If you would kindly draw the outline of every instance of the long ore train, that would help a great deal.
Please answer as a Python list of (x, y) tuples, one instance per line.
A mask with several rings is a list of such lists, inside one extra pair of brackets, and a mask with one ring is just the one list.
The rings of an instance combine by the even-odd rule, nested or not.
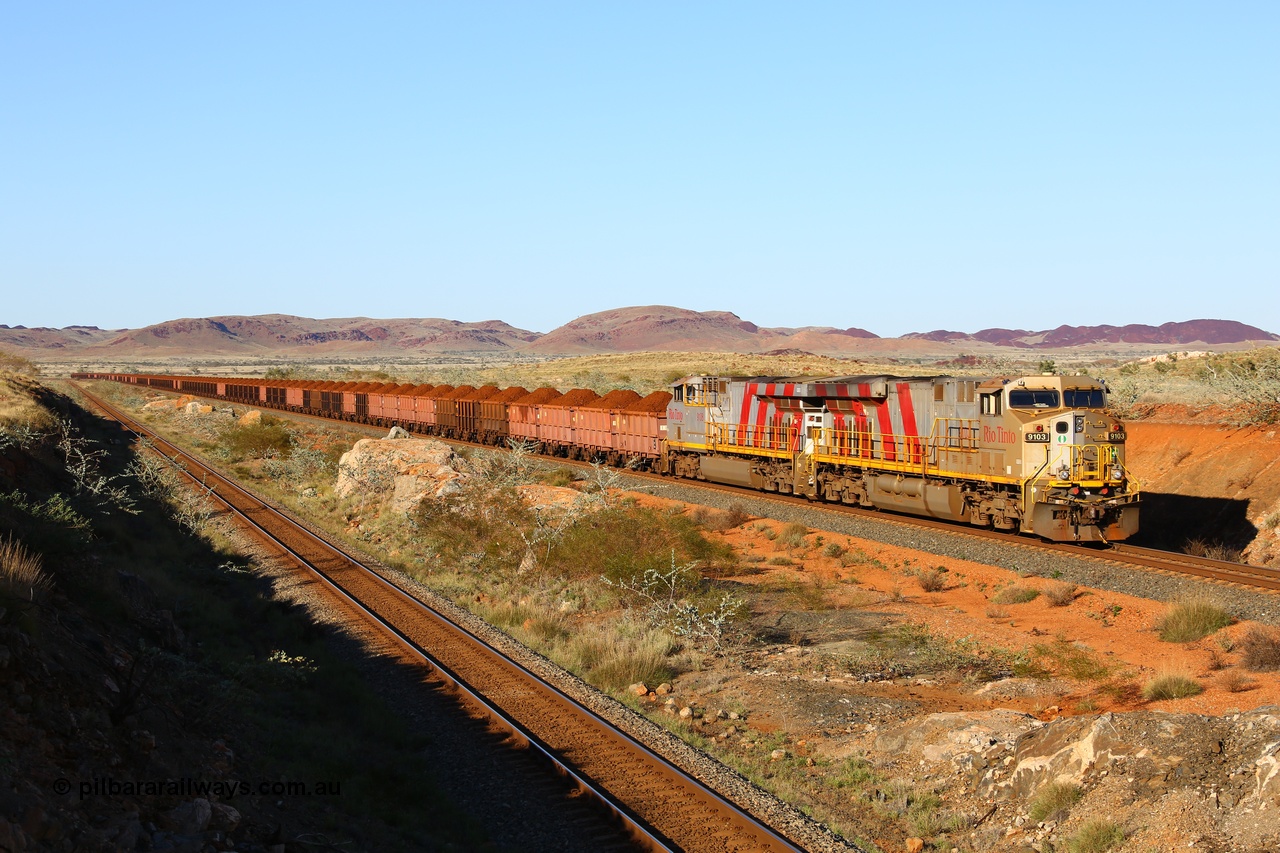
[(1125, 425), (1107, 414), (1105, 384), (1085, 376), (1035, 375), (1011, 378), (858, 376), (816, 379), (695, 375), (642, 399), (635, 391), (613, 391), (601, 397), (591, 391), (406, 384), (79, 372), (73, 378), (108, 380), (247, 405), (272, 408), (493, 445), (524, 440), (546, 455), (632, 466), (665, 474), (1024, 532), (1055, 541), (1105, 542), (1126, 539), (1138, 530), (1139, 486), (1125, 466)]

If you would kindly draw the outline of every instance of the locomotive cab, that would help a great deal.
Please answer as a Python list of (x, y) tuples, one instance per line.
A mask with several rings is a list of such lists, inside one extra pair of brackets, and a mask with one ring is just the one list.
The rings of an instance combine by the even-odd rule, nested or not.
[(1106, 412), (1106, 393), (1102, 383), (1087, 377), (1051, 377), (1020, 378), (1007, 386), (1008, 413), (1020, 423), (1023, 436), (1024, 503), (1031, 508), (1030, 531), (1050, 539), (1073, 541), (1104, 541), (1127, 538), (1136, 532), (1138, 487), (1124, 465), (1124, 426)]

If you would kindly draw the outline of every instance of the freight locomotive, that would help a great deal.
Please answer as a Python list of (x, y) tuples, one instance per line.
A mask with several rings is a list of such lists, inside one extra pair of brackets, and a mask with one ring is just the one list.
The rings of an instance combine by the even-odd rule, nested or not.
[(1023, 532), (1056, 541), (1105, 542), (1127, 539), (1138, 531), (1139, 485), (1125, 466), (1125, 425), (1106, 413), (1106, 385), (1086, 376), (1035, 375), (1016, 377), (900, 377), (884, 375), (819, 378), (688, 376), (645, 398), (632, 391), (613, 391), (601, 398), (592, 391), (405, 384), (366, 382), (238, 379), (120, 373), (78, 373), (75, 378), (109, 380), (245, 404), (325, 416), (486, 444), (522, 441), (551, 456), (624, 464), (665, 474)]

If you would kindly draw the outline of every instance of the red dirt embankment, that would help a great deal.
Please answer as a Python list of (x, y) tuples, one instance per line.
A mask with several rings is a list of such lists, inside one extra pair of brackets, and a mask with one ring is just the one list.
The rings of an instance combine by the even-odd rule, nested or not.
[(1214, 424), (1152, 420), (1128, 421), (1127, 463), (1140, 483), (1144, 494), (1141, 542), (1161, 547), (1180, 548), (1195, 541), (1241, 549), (1248, 562), (1263, 565), (1280, 564), (1280, 490), (1280, 431), (1274, 427), (1236, 427)]

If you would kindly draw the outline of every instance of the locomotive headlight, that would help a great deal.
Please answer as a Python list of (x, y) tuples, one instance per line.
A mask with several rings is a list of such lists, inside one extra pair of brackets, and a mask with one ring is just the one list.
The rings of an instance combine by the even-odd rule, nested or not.
[(1119, 466), (1112, 466), (1111, 471), (1111, 480), (1119, 481), (1123, 479), (1123, 469)]

